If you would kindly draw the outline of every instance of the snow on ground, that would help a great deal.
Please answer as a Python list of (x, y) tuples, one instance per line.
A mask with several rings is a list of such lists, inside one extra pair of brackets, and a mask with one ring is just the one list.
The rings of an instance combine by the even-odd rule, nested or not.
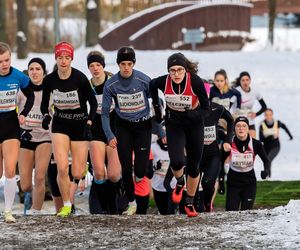
[(196, 218), (187, 219), (185, 215), (167, 216), (147, 215), (147, 217), (135, 215), (131, 217), (125, 216), (107, 216), (103, 215), (93, 216), (74, 216), (64, 219), (51, 216), (17, 216), (18, 223), (10, 225), (0, 221), (0, 240), (2, 248), (43, 249), (41, 248), (53, 249), (64, 248), (87, 249), (85, 248), (110, 249), (300, 249), (300, 219), (299, 215), (300, 201), (290, 201), (288, 205), (270, 210), (257, 210), (238, 212), (206, 213)]
[[(269, 210), (204, 214), (199, 218), (188, 220), (183, 216), (172, 216), (166, 217), (151, 215), (147, 216), (147, 224), (143, 216), (135, 216), (133, 220), (127, 217), (109, 216), (77, 216), (63, 220), (49, 216), (27, 217), (18, 216), (18, 224), (12, 226), (0, 222), (0, 237), (1, 247), (8, 248), (18, 247), (29, 248), (61, 248), (63, 243), (63, 248), (85, 248), (90, 247), (105, 248), (121, 248), (125, 249), (140, 248), (154, 249), (161, 248), (186, 248), (190, 249), (207, 248), (255, 249), (259, 248), (294, 249), (300, 249), (300, 201), (290, 201), (289, 205)], [(246, 45), (243, 51), (235, 52), (203, 52), (183, 51), (187, 57), (199, 62), (199, 74), (204, 78), (212, 78), (215, 71), (221, 68), (226, 70), (231, 81), (235, 79), (241, 71), (248, 70), (253, 78), (252, 87), (261, 92), (268, 106), (274, 109), (275, 117), (287, 125), (294, 137), (294, 141), (289, 141), (285, 134), (281, 133), (281, 151), (273, 164), (273, 174), (271, 180), (300, 180), (300, 157), (298, 151), (300, 147), (300, 132), (298, 128), (300, 99), (298, 93), (300, 86), (298, 82), (299, 74), (300, 46), (298, 42), (300, 37), (300, 29), (275, 29), (275, 45), (272, 50), (266, 44), (266, 29), (256, 28), (252, 30), (252, 36), (258, 38), (256, 42)], [(136, 68), (154, 77), (167, 73), (166, 62), (168, 56), (175, 51), (136, 51), (137, 62)], [(83, 71), (89, 76), (86, 64), (86, 55), (92, 49), (101, 49), (97, 46), (93, 48), (80, 48), (76, 50), (73, 66)], [(116, 52), (105, 52), (108, 71), (117, 72), (118, 68), (115, 62)], [(47, 62), (48, 70), (54, 66), (54, 55), (31, 53), (29, 57), (40, 56)], [(14, 53), (13, 58), (13, 65), (20, 69), (26, 69), (28, 60), (17, 60)], [(258, 160), (257, 173), (263, 168)], [(22, 210), (20, 205), (16, 203), (16, 207), (20, 214)], [(262, 118), (258, 117), (257, 126)], [(56, 234), (58, 228), (62, 230)]]

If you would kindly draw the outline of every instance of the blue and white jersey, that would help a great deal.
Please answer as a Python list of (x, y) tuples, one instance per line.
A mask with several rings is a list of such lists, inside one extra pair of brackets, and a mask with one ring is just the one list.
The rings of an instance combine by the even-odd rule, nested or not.
[(0, 113), (7, 112), (17, 109), (16, 108), (17, 93), (21, 87), (22, 89), (27, 87), (29, 83), (29, 79), (25, 74), (13, 67), (12, 66), (9, 74), (4, 76), (0, 76)]

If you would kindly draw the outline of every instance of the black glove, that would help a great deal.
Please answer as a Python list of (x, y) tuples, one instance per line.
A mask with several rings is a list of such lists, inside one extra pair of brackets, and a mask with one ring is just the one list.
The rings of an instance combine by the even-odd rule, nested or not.
[(87, 123), (84, 128), (83, 136), (85, 140), (90, 141), (92, 140), (92, 136), (91, 125)]
[(20, 131), (21, 135), (20, 136), (21, 140), (26, 141), (30, 141), (32, 139), (32, 135), (29, 133), (33, 130), (25, 129), (21, 128)]
[(269, 171), (264, 170), (262, 171), (261, 172), (261, 177), (262, 179), (266, 179), (269, 175)]
[(162, 120), (162, 115), (161, 110), (159, 105), (155, 105), (154, 107), (155, 115), (155, 119), (157, 123), (161, 123), (163, 119)]
[(225, 186), (224, 179), (219, 179), (218, 193), (222, 195), (226, 194), (225, 193)]
[(154, 164), (153, 170), (156, 171), (160, 169), (161, 169), (161, 163), (159, 160), (156, 164), (155, 166)]
[(46, 130), (50, 129), (49, 128), (49, 125), (52, 119), (50, 115), (48, 114), (46, 114), (43, 119), (42, 122), (42, 128)]

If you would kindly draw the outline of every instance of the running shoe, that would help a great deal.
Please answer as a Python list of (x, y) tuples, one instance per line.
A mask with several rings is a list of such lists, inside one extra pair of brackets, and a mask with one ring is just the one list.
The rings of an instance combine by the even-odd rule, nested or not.
[(6, 223), (15, 223), (16, 221), (16, 220), (13, 216), (11, 211), (5, 211), (4, 214), (4, 219)]
[(213, 210), (213, 204), (212, 203), (208, 203), (204, 205), (205, 207), (205, 212), (212, 212)]
[(176, 185), (176, 186), (172, 193), (172, 200), (174, 204), (179, 204), (182, 198), (183, 193), (184, 189), (184, 186), (178, 185)]
[(24, 215), (26, 215), (27, 210), (29, 210), (32, 206), (32, 197), (31, 192), (25, 192), (24, 195)]
[(195, 209), (193, 205), (191, 204), (186, 204), (184, 207), (184, 209), (188, 217), (194, 217), (198, 216), (198, 214)]
[(66, 217), (70, 216), (72, 211), (72, 207), (70, 206), (63, 206), (57, 214), (58, 217)]
[(137, 205), (135, 204), (129, 204), (129, 205), (126, 211), (123, 212), (122, 215), (132, 215), (136, 214), (137, 209)]

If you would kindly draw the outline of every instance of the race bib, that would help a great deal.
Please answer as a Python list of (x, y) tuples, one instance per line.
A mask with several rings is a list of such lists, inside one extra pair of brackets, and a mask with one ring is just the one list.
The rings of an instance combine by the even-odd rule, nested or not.
[(165, 100), (167, 105), (169, 108), (174, 110), (183, 112), (184, 111), (193, 109), (192, 108), (192, 96), (182, 95), (174, 95), (166, 94), (165, 96)]
[(232, 156), (232, 166), (236, 168), (242, 169), (247, 168), (251, 168), (253, 165), (253, 154), (251, 153), (233, 153)]
[[(95, 95), (96, 99), (97, 99), (98, 107), (96, 112), (99, 114), (101, 114), (102, 106), (103, 98), (103, 94), (99, 94), (101, 95)], [(114, 110), (115, 106), (114, 100), (112, 100), (112, 104), (110, 108), (110, 112), (112, 112)]]
[(0, 91), (0, 111), (10, 111), (15, 110), (16, 106), (16, 101), (17, 89), (10, 89), (12, 90), (8, 90)]
[(28, 114), (26, 118), (26, 125), (28, 126), (35, 127), (40, 126), (42, 122), (43, 116), (40, 110), (40, 106), (33, 106), (29, 113)]
[(212, 102), (216, 103), (222, 106), (227, 110), (231, 109), (230, 108), (230, 100), (229, 98), (221, 99), (217, 97), (214, 97), (212, 100)]
[(205, 127), (204, 130), (204, 145), (209, 145), (217, 139), (216, 136), (216, 128), (215, 126), (211, 126), (209, 127)]
[(144, 95), (142, 91), (141, 91), (134, 94), (117, 94), (117, 98), (120, 110), (120, 112), (127, 113), (133, 113), (141, 111), (145, 109), (146, 107)]
[(66, 92), (61, 92), (57, 90), (54, 90), (53, 93), (53, 103), (55, 107), (61, 110), (72, 109), (76, 109), (80, 108), (80, 105), (79, 98), (77, 90)]

